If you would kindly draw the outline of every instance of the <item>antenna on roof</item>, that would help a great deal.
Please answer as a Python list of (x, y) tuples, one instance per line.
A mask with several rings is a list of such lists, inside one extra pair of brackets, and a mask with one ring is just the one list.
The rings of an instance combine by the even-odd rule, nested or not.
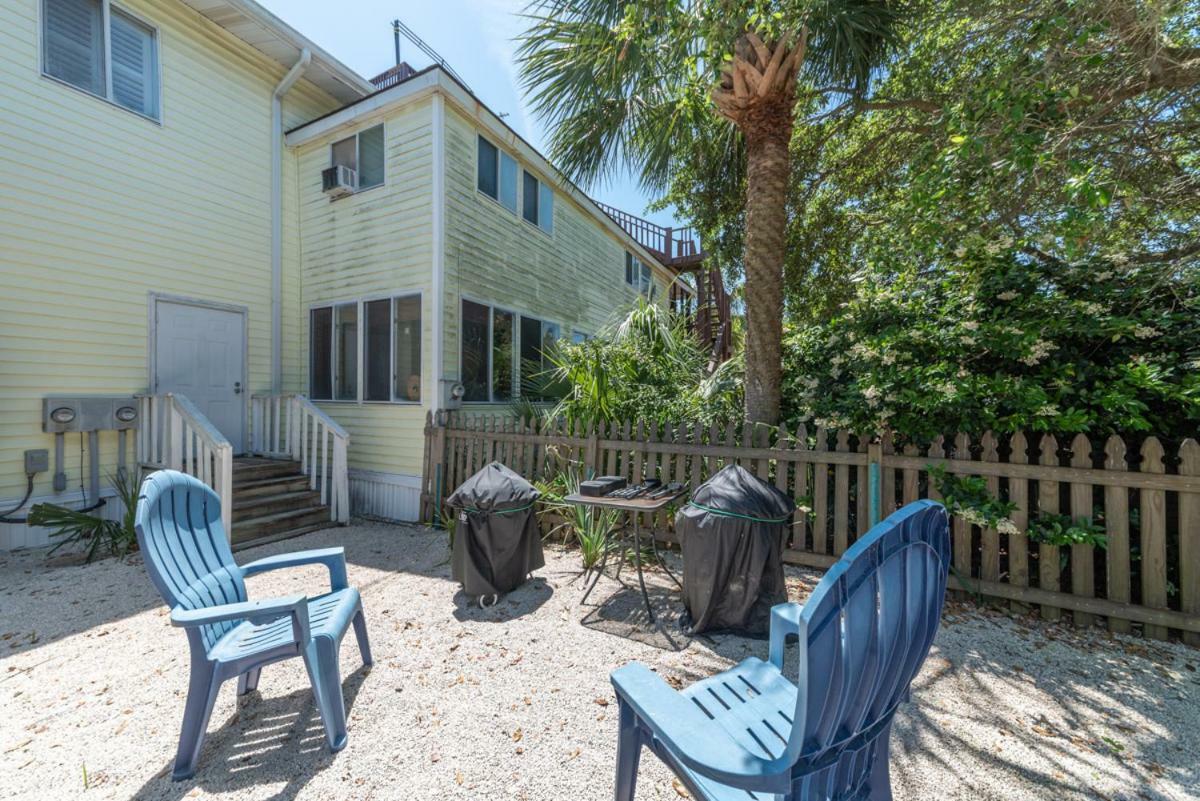
[(469, 88), (466, 82), (449, 64), (445, 59), (400, 20), (396, 19), (392, 23), (395, 40), (396, 60), (398, 65), (400, 61), (400, 35), (402, 34), (412, 43), (446, 72), (465, 87)]

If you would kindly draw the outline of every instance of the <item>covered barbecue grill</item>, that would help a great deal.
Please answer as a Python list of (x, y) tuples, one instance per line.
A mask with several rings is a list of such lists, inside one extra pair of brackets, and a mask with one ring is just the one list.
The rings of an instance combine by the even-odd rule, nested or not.
[(482, 607), (486, 598), (495, 599), (521, 585), (532, 571), (545, 565), (540, 536), (535, 516), (534, 504), (540, 494), (529, 482), (499, 462), (492, 462), (464, 482), (446, 501), (455, 510), (458, 521), (452, 552), (452, 575), (468, 595), (479, 598)]
[(771, 606), (787, 601), (782, 562), (782, 545), (796, 506), (790, 497), (736, 464), (727, 465), (695, 491), (690, 502), (678, 513), (675, 521), (683, 556), (683, 591), (685, 610), (680, 623), (692, 634), (717, 630), (734, 631), (752, 636), (765, 636), (769, 630)]

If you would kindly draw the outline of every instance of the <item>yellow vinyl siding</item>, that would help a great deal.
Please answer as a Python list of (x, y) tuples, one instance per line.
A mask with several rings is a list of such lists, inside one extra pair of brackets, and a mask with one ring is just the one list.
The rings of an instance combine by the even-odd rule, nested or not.
[[(297, 148), (302, 258), (301, 342), (303, 350), (301, 391), (308, 392), (308, 309), (328, 303), (422, 293), (422, 404), (339, 401), (319, 404), (347, 430), (351, 438), (348, 460), (350, 467), (394, 473), (420, 474), (423, 449), (424, 404), (430, 403), (437, 390), (433, 353), (432, 242), (432, 188), (433, 140), (431, 102), (426, 98), (381, 114), (370, 116)], [(382, 122), (384, 126), (385, 184), (334, 201), (322, 192), (321, 171), (329, 166), (331, 143)]]
[[(558, 188), (556, 177), (541, 173), (520, 158), (518, 150), (486, 132), (484, 137), (518, 159), (518, 182), (524, 169), (555, 188), (552, 235), (522, 219), (520, 202), (516, 214), (477, 190), (477, 126), (455, 107), (447, 105), (445, 135), (446, 163), (446, 316), (444, 348), (447, 376), (458, 376), (460, 299), (464, 297), (560, 324), (565, 338), (575, 329), (591, 335), (628, 309), (638, 295), (625, 281), (625, 243)], [(664, 278), (655, 270), (656, 297), (666, 298)]]
[[(39, 0), (16, 0), (0, 5), (0, 135), (0, 268), (4, 289), (0, 294), (0, 499), (18, 498), (24, 488), (22, 450), (53, 447), (53, 438), (40, 432), (41, 398), (47, 394), (136, 393), (148, 390), (148, 296), (154, 292), (245, 306), (249, 311), (248, 352), (250, 391), (266, 391), (270, 383), (271, 229), (271, 92), (286, 70), (176, 0), (113, 2), (158, 28), (161, 67), (161, 125), (40, 74)], [(295, 163), (285, 149), (284, 194), (284, 370), (294, 374), (298, 359), (298, 232)], [(293, 125), (336, 107), (336, 100), (302, 80), (285, 100), (285, 124)], [(115, 434), (102, 434), (102, 475), (115, 469)], [(68, 436), (67, 471), (72, 489), (79, 483), (77, 442)], [(39, 475), (34, 495), (50, 495), (50, 472)]]

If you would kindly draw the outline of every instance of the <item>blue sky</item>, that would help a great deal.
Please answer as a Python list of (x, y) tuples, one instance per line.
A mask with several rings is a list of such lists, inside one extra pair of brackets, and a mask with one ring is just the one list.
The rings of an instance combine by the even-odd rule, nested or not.
[[(520, 15), (526, 0), (295, 0), (258, 0), (261, 4), (367, 79), (392, 66), (394, 59), (391, 20), (398, 17), (444, 58), (486, 104), (498, 113), (508, 113), (504, 120), (543, 153), (547, 135), (526, 104), (520, 90), (513, 55), (517, 45), (514, 40), (526, 27)], [(603, 185), (584, 187), (594, 198), (667, 226), (675, 224), (669, 211), (646, 215), (646, 205), (653, 199), (626, 175)], [(402, 38), (402, 58), (418, 69), (428, 65), (431, 61), (413, 45)]]

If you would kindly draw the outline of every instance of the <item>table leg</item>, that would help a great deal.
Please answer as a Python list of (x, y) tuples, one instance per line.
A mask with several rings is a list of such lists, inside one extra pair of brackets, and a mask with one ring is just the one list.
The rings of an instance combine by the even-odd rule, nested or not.
[(674, 574), (666, 564), (662, 556), (656, 546), (656, 540), (652, 531), (650, 534), (650, 542), (653, 554), (658, 564), (667, 574), (681, 591), (683, 588), (681, 582)]
[(635, 516), (634, 531), (634, 541), (635, 563), (637, 573), (640, 587), (648, 614), (649, 620), (654, 624), (655, 618), (644, 580), (641, 561), (640, 536), (640, 524)]
[(587, 599), (596, 586), (607, 564), (610, 551), (610, 547), (606, 544), (600, 564), (595, 570), (590, 586), (588, 586), (580, 603), (586, 603)]

